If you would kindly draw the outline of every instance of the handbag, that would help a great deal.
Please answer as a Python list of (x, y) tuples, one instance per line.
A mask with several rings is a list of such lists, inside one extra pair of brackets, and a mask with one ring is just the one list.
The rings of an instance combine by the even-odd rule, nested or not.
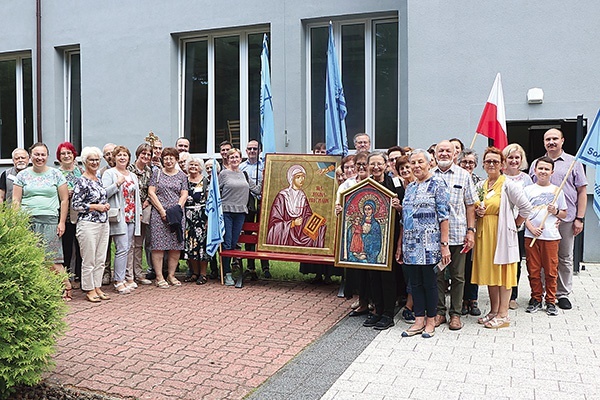
[(145, 224), (150, 224), (151, 213), (153, 205), (148, 205), (147, 207), (142, 209), (142, 215), (141, 222)]
[(108, 210), (108, 219), (110, 223), (119, 223), (120, 221), (120, 208), (118, 207), (114, 208), (112, 208)]
[[(252, 191), (249, 190), (248, 202), (247, 203), (248, 214), (252, 214), (253, 215), (257, 214), (258, 209), (257, 206), (257, 200), (255, 196), (253, 195)], [(245, 170), (243, 172), (248, 183), (249, 183), (250, 180), (248, 175)]]

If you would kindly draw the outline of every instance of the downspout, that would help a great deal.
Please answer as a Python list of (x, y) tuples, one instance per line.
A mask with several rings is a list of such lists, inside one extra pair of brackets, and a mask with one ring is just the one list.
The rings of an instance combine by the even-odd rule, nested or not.
[(41, 74), (41, 0), (36, 0), (36, 108), (37, 124), (36, 122), (37, 130), (37, 142), (43, 142), (42, 133), (42, 119)]

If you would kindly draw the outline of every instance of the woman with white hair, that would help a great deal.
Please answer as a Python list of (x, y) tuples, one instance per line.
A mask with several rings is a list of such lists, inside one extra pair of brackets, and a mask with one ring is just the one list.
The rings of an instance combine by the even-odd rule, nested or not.
[(184, 281), (189, 282), (195, 282), (199, 285), (205, 284), (207, 280), (206, 276), (207, 264), (211, 257), (206, 252), (207, 227), (206, 204), (206, 197), (208, 185), (208, 180), (203, 176), (204, 164), (203, 160), (199, 157), (191, 155), (187, 158), (185, 171), (188, 171), (188, 197), (186, 202), (185, 211), (186, 222), (185, 229), (185, 257), (188, 261), (192, 272), (191, 276)]
[[(219, 175), (219, 185), (221, 192), (221, 196), (225, 227), (225, 233), (223, 249), (228, 250), (234, 249), (237, 243), (247, 212), (248, 197), (250, 191), (256, 195), (260, 195), (262, 182), (257, 184), (251, 180), (247, 179), (245, 174), (239, 168), (242, 157), (239, 149), (234, 148), (227, 151), (228, 168), (222, 170)], [(225, 285), (230, 286), (235, 285), (231, 271), (231, 257), (223, 257), (223, 272), (225, 275)]]
[[(74, 185), (72, 200), (72, 208), (79, 212), (77, 221), (76, 236), (79, 242), (82, 258), (81, 289), (87, 293), (86, 297), (88, 301), (97, 303), (103, 300), (108, 300), (109, 296), (102, 292), (102, 278), (109, 238), (108, 210), (110, 209), (107, 192), (97, 174), (103, 154), (98, 147), (85, 147), (81, 153), (81, 158), (86, 170)], [(109, 193), (114, 194), (118, 190), (113, 186)]]

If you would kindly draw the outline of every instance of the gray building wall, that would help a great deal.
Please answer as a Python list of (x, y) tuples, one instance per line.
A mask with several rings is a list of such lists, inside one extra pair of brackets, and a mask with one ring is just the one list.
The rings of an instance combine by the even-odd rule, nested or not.
[[(575, 118), (579, 113), (591, 120), (600, 106), (597, 92), (600, 75), (594, 50), (600, 32), (595, 20), (600, 13), (600, 3), (589, 0), (574, 2), (555, 1), (464, 1), (350, 0), (342, 2), (266, 0), (260, 2), (222, 1), (146, 0), (129, 1), (47, 0), (42, 2), (42, 115), (43, 139), (52, 149), (64, 139), (64, 78), (63, 49), (77, 44), (81, 51), (83, 144), (100, 146), (112, 140), (134, 149), (151, 129), (158, 134), (166, 145), (172, 145), (178, 136), (180, 123), (179, 96), (179, 34), (252, 26), (270, 26), (272, 87), (278, 152), (306, 152), (311, 146), (307, 132), (307, 110), (306, 23), (318, 20), (340, 19), (381, 14), (397, 15), (399, 20), (399, 112), (398, 143), (415, 147), (426, 147), (444, 137), (459, 137), (469, 145), (496, 73), (502, 73), (507, 120)], [(0, 15), (0, 53), (30, 50), (35, 60), (35, 1), (3, 0), (3, 11)], [(541, 87), (545, 93), (544, 104), (527, 105), (526, 94), (530, 87)], [(598, 237), (598, 224), (590, 205), (587, 215), (586, 238)], [(585, 245), (584, 261), (600, 261), (599, 246)], [(487, 143), (481, 136), (474, 147), (481, 152)], [(593, 183), (593, 169), (587, 169), (591, 188)]]

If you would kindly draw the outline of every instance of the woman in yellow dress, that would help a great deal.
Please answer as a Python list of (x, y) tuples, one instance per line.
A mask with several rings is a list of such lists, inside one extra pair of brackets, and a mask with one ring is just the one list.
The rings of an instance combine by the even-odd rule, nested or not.
[(516, 277), (517, 263), (520, 258), (517, 233), (518, 227), (525, 221), (531, 210), (531, 205), (521, 189), (502, 174), (501, 168), (504, 161), (504, 157), (501, 151), (494, 147), (488, 147), (485, 151), (483, 157), (483, 167), (489, 178), (477, 185), (480, 196), (480, 201), (476, 202), (477, 228), (477, 238), (473, 252), (473, 266), (471, 282), (475, 284), (488, 286), (491, 308), (488, 314), (477, 320), (487, 328), (501, 328), (510, 326), (508, 314), (509, 305), (512, 288), (517, 284)]

